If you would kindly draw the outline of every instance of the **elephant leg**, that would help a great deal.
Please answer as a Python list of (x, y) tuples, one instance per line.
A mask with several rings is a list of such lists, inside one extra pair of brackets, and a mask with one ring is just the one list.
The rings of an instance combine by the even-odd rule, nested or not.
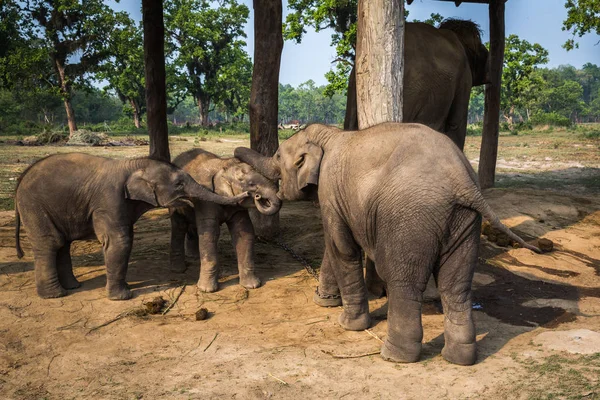
[(361, 249), (355, 241), (350, 230), (338, 216), (323, 209), (323, 221), (325, 236), (325, 245), (329, 263), (334, 272), (335, 278), (341, 293), (344, 310), (339, 318), (340, 325), (347, 330), (364, 330), (371, 325), (368, 300), (361, 259)]
[(57, 260), (58, 278), (61, 286), (66, 289), (74, 289), (80, 287), (81, 285), (74, 275), (73, 272), (72, 262), (70, 252), (71, 243), (69, 241), (58, 251), (57, 256)]
[(55, 298), (65, 296), (67, 292), (60, 284), (57, 268), (57, 250), (47, 246), (40, 246), (36, 241), (32, 241), (34, 244), (34, 262), (36, 289), (40, 298)]
[(219, 267), (218, 262), (217, 246), (220, 233), (220, 223), (215, 219), (206, 219), (202, 218), (201, 213), (197, 213), (196, 226), (197, 226), (200, 257), (200, 275), (197, 285), (199, 289), (204, 292), (214, 292), (218, 290)]
[(444, 313), (444, 329), (445, 345), (442, 351), (442, 356), (451, 363), (462, 365), (471, 365), (475, 363), (477, 358), (476, 349), (476, 333), (472, 315), (472, 299), (471, 288), (474, 270), (477, 264), (480, 235), (481, 217), (470, 210), (464, 210), (471, 214), (471, 218), (464, 218), (467, 222), (461, 225), (451, 237), (446, 254), (442, 253), (442, 260), (438, 274), (438, 288), (440, 292)]
[(189, 224), (187, 233), (185, 237), (185, 252), (186, 256), (195, 259), (200, 259), (198, 236), (197, 230), (194, 224)]
[(449, 111), (444, 130), (445, 134), (452, 139), (455, 144), (463, 151), (465, 142), (468, 117), (468, 110), (470, 98), (471, 86), (471, 78), (467, 72), (465, 71), (462, 81), (457, 84), (456, 91), (451, 107)]
[(374, 262), (367, 256), (365, 254), (365, 281), (369, 292), (374, 295), (378, 298), (380, 298), (386, 295), (386, 290), (385, 283), (377, 273)]
[(261, 280), (255, 275), (254, 252), (254, 246), (255, 236), (254, 229), (247, 210), (236, 212), (227, 222), (227, 225), (231, 235), (233, 245), (235, 249), (238, 263), (239, 277), (240, 285), (246, 288), (251, 289), (257, 288), (261, 286)]
[(421, 318), (422, 304), (422, 292), (425, 286), (425, 281), (421, 285), (417, 285), (404, 281), (393, 281), (387, 282), (388, 294), (388, 335), (382, 347), (381, 352), (382, 357), (386, 360), (396, 362), (415, 362), (419, 360), (422, 345), (423, 331)]
[(319, 278), (319, 284), (312, 300), (318, 305), (322, 307), (333, 307), (342, 306), (342, 301), (339, 289), (331, 261), (331, 258), (326, 248), (320, 269)]
[(186, 271), (185, 258), (185, 249), (184, 247), (186, 234), (188, 227), (188, 223), (184, 215), (177, 211), (172, 212), (170, 217), (171, 221), (171, 230), (170, 253), (170, 268), (172, 272), (182, 273)]
[(132, 293), (126, 281), (126, 275), (133, 242), (133, 226), (120, 226), (114, 223), (109, 222), (105, 216), (94, 214), (93, 219), (95, 233), (102, 244), (106, 267), (107, 286), (106, 284), (107, 295), (110, 300), (126, 300), (132, 298)]

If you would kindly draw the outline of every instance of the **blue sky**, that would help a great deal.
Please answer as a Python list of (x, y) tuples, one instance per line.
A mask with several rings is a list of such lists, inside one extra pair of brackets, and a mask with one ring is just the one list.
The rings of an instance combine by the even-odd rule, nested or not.
[[(564, 0), (508, 0), (506, 4), (506, 34), (516, 34), (521, 38), (533, 43), (539, 43), (549, 51), (549, 68), (564, 64), (569, 64), (579, 68), (588, 61), (600, 66), (600, 45), (596, 45), (600, 40), (600, 36), (589, 34), (579, 40), (580, 48), (567, 52), (561, 46), (571, 35), (562, 31), (562, 22), (566, 17), (566, 11), (564, 7)], [(284, 43), (281, 66), (280, 81), (295, 86), (310, 79), (321, 85), (326, 83), (324, 75), (332, 66), (331, 62), (335, 59), (335, 49), (330, 46), (332, 31), (322, 31), (316, 34), (312, 29), (308, 29), (300, 45), (288, 41)], [(429, 0), (416, 0), (407, 8), (410, 13), (408, 20), (416, 19), (423, 20), (428, 18), (430, 14), (436, 12), (446, 17), (455, 17), (473, 20), (478, 23), (483, 31), (485, 41), (489, 41), (488, 7), (481, 4), (463, 4), (457, 8), (453, 2), (444, 2)], [(115, 9), (128, 11), (134, 19), (141, 19), (141, 1), (131, 0), (123, 0), (118, 4), (112, 4)], [(248, 53), (253, 57), (253, 13), (251, 0), (240, 0), (251, 8), (250, 18), (246, 27)], [(284, 0), (284, 20), (287, 13), (287, 1)]]

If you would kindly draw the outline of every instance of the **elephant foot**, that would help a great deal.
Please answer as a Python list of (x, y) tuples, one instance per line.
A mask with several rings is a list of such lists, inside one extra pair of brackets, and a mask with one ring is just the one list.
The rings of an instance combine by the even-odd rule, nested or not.
[(318, 287), (317, 287), (313, 296), (314, 303), (322, 307), (335, 307), (342, 306), (342, 300), (340, 294), (325, 294), (320, 292)]
[(58, 285), (46, 286), (37, 286), (37, 293), (40, 298), (46, 299), (62, 297), (67, 295), (67, 291), (64, 288), (57, 284)]
[(446, 343), (441, 353), (443, 358), (449, 362), (454, 364), (466, 366), (475, 364), (476, 360), (477, 360), (476, 343), (471, 343), (465, 344), (446, 341)]
[(186, 267), (185, 261), (179, 261), (175, 262), (171, 262), (170, 265), (170, 271), (176, 273), (184, 273), (187, 269), (187, 265)]
[(123, 284), (107, 285), (108, 299), (118, 301), (123, 300), (127, 300), (132, 298), (133, 294), (129, 287), (129, 285), (125, 283), (121, 283)]
[(75, 289), (81, 287), (81, 284), (75, 277), (71, 272), (70, 274), (63, 276), (59, 276), (60, 285), (64, 288), (67, 289)]
[(216, 292), (218, 289), (218, 280), (216, 279), (203, 279), (201, 277), (197, 284), (198, 289), (203, 292), (209, 293)]
[(391, 343), (386, 339), (382, 347), (381, 351), (381, 355), (384, 360), (392, 362), (405, 363), (411, 363), (419, 361), (421, 350), (422, 344), (419, 342), (415, 342), (411, 343), (409, 342), (405, 343), (401, 346), (396, 346)]
[(367, 329), (371, 326), (371, 320), (370, 316), (368, 312), (356, 315), (352, 315), (345, 310), (339, 317), (338, 321), (341, 326), (346, 330), (355, 331), (359, 331)]
[(248, 289), (255, 289), (261, 286), (261, 280), (253, 274), (241, 275), (240, 273), (240, 285)]

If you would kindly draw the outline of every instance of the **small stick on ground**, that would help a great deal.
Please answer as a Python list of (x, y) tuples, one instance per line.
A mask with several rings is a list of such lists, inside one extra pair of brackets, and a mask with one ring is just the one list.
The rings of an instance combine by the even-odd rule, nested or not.
[(47, 376), (49, 376), (50, 367), (54, 359), (60, 355), (61, 354), (55, 354), (51, 359), (47, 367)]
[(136, 315), (134, 314), (140, 310), (130, 310), (125, 312), (118, 315), (114, 318), (99, 325), (92, 328), (88, 331), (86, 335), (96, 330), (109, 325), (119, 320), (129, 316)]
[(218, 332), (216, 332), (215, 335), (211, 341), (206, 347), (203, 351), (204, 352), (206, 352), (208, 349), (216, 339), (218, 335)]
[(334, 358), (343, 359), (358, 358), (375, 355), (380, 354), (380, 351), (377, 351), (366, 353), (354, 355), (338, 355), (328, 351), (322, 350), (322, 352), (331, 356)]
[(384, 341), (378, 336), (374, 333), (368, 329), (365, 329), (366, 332), (373, 337), (382, 343), (384, 343)]
[(183, 293), (185, 291), (186, 285), (184, 284), (181, 288), (180, 292), (179, 293), (174, 300), (162, 313), (162, 315), (164, 315), (176, 304), (180, 297)]
[(288, 384), (288, 383), (281, 379), (275, 376), (270, 373), (268, 373), (268, 375), (278, 381), (282, 384), (287, 386)]

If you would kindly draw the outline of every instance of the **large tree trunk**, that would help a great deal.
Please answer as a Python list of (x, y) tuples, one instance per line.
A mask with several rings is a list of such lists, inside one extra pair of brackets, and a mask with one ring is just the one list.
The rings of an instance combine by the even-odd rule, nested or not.
[(356, 69), (357, 109), (359, 130), (384, 122), (402, 122), (404, 26), (404, 0), (359, 0), (358, 7), (357, 44), (355, 65)]
[(197, 101), (200, 118), (200, 122), (202, 126), (208, 126), (209, 122), (209, 114), (210, 100), (204, 99), (201, 97), (199, 97), (195, 100)]
[(54, 63), (58, 78), (58, 84), (59, 82), (61, 96), (63, 99), (64, 104), (69, 128), (69, 135), (71, 136), (77, 129), (74, 110), (73, 110), (71, 102), (71, 90), (70, 86), (67, 82), (67, 78), (65, 75), (65, 67), (59, 60), (55, 59)]
[(354, 65), (349, 76), (349, 81), (347, 91), (347, 97), (346, 112), (344, 122), (344, 130), (349, 130), (351, 131), (358, 130), (357, 104), (356, 85), (356, 68)]
[(485, 92), (484, 120), (478, 172), (480, 185), (482, 189), (489, 188), (494, 186), (498, 144), (500, 109), (500, 97), (501, 83), (505, 44), (505, 0), (490, 0), (489, 8), (490, 28), (490, 50), (489, 55), (490, 69), (490, 83), (486, 85)]
[(163, 0), (142, 0), (142, 6), (144, 33), (144, 49), (145, 79), (147, 110), (147, 121), (150, 144), (150, 157), (159, 160), (170, 161), (170, 156), (168, 138), (165, 72), (164, 39)]
[[(278, 109), (278, 88), (281, 54), (283, 48), (282, 27), (282, 0), (253, 0), (254, 14), (254, 25), (255, 41), (253, 75), (249, 107), (251, 148), (266, 156), (272, 156), (279, 146), (277, 125)], [(279, 231), (279, 213), (272, 216), (265, 216), (251, 209), (251, 215), (257, 235), (271, 237)]]

